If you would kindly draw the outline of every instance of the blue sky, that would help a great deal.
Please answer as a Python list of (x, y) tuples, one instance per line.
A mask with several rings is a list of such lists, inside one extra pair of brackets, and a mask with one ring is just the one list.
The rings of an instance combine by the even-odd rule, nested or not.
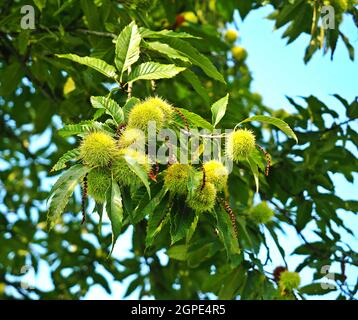
[[(301, 36), (293, 43), (287, 46), (286, 40), (281, 38), (285, 28), (274, 31), (274, 22), (264, 18), (272, 11), (268, 6), (249, 14), (247, 18), (242, 22), (238, 14), (234, 17), (241, 37), (239, 42), (249, 53), (247, 61), (254, 78), (252, 89), (262, 94), (264, 103), (273, 108), (282, 108), (288, 111), (295, 111), (284, 96), (296, 97), (314, 95), (338, 112), (344, 118), (345, 109), (331, 94), (339, 94), (351, 102), (357, 95), (358, 83), (357, 79), (358, 71), (358, 63), (349, 60), (348, 53), (342, 41), (339, 42), (332, 62), (329, 54), (323, 56), (322, 52), (317, 52), (306, 66), (303, 61), (304, 52), (309, 40), (309, 36)], [(355, 174), (355, 183), (351, 184), (340, 175), (332, 175), (337, 194), (344, 199), (356, 199), (357, 181), (357, 174)], [(280, 235), (280, 243), (284, 245), (285, 251), (289, 255), (300, 242), (292, 228), (285, 228), (287, 235)], [(357, 53), (358, 32), (351, 18), (345, 17), (342, 30), (350, 39)], [(353, 231), (358, 235), (358, 217), (348, 213), (343, 218), (346, 224), (354, 227)], [(287, 261), (290, 269), (294, 269), (303, 259), (298, 256), (288, 256)], [(309, 284), (312, 278), (312, 273), (307, 271), (301, 272), (302, 284)], [(310, 242), (316, 239), (310, 231), (315, 226), (310, 223), (304, 233)], [(353, 248), (358, 248), (357, 239), (343, 233), (346, 241), (351, 244)], [(274, 251), (272, 256), (274, 261), (272, 268), (282, 262), (278, 253)], [(353, 282), (358, 275), (357, 270), (352, 268), (346, 272), (351, 272)], [(350, 149), (354, 154), (358, 156), (357, 148), (351, 144)], [(339, 271), (339, 265), (332, 265), (330, 272)], [(334, 298), (336, 294), (325, 295), (325, 298)]]
[[(241, 44), (248, 50), (249, 54), (247, 62), (254, 76), (253, 89), (263, 95), (265, 103), (274, 108), (290, 107), (284, 95), (293, 97), (313, 94), (334, 106), (339, 104), (336, 100), (328, 95), (337, 93), (352, 101), (357, 94), (358, 84), (357, 78), (358, 70), (358, 62), (349, 60), (347, 51), (342, 41), (339, 42), (332, 62), (329, 54), (323, 56), (322, 52), (317, 52), (306, 66), (303, 61), (304, 52), (309, 40), (309, 35), (300, 36), (293, 44), (285, 46), (286, 40), (281, 38), (284, 28), (274, 31), (274, 22), (264, 18), (270, 11), (269, 6), (250, 13), (243, 23), (237, 14), (236, 19), (240, 28)], [(351, 18), (345, 17), (342, 30), (351, 40), (357, 52), (358, 31)]]
[[(316, 53), (306, 66), (303, 61), (304, 51), (309, 40), (308, 36), (302, 36), (293, 43), (287, 46), (281, 36), (284, 30), (273, 31), (275, 23), (264, 18), (272, 11), (268, 6), (250, 13), (243, 23), (237, 14), (235, 19), (239, 29), (240, 38), (237, 43), (246, 48), (249, 54), (247, 61), (254, 78), (252, 88), (263, 96), (263, 102), (271, 108), (283, 108), (289, 111), (294, 111), (284, 96), (296, 97), (314, 95), (341, 114), (345, 111), (337, 100), (329, 95), (337, 93), (351, 102), (357, 94), (358, 84), (357, 78), (358, 72), (358, 63), (350, 61), (345, 47), (340, 40), (332, 63), (329, 54), (323, 57), (321, 52)], [(109, 295), (99, 286), (93, 286), (84, 299), (121, 299), (129, 282), (130, 278), (122, 283), (115, 282), (108, 274), (113, 291), (113, 295)], [(293, 270), (301, 261), (300, 257), (289, 255), (301, 242), (292, 228), (285, 228), (287, 235), (279, 235), (280, 241), (283, 245), (288, 256), (287, 261), (290, 269)], [(345, 199), (356, 199), (353, 190), (357, 190), (357, 174), (354, 185), (350, 184), (340, 174), (333, 177), (338, 195)], [(118, 241), (113, 255), (123, 258), (130, 255), (131, 239), (131, 228)], [(30, 283), (34, 282), (44, 289), (51, 288), (52, 284), (49, 280), (48, 268), (45, 264), (41, 264), (41, 270), (38, 276), (28, 275)], [(351, 20), (344, 19), (343, 30), (350, 40), (358, 53), (358, 31)], [(269, 271), (282, 263), (279, 253), (274, 248), (271, 254), (273, 261), (272, 265), (268, 266)], [(358, 227), (358, 218), (352, 214), (348, 214), (343, 218), (347, 224)], [(302, 284), (310, 283), (312, 275), (309, 271), (301, 272)], [(357, 239), (345, 234), (345, 239), (354, 247), (358, 248)], [(305, 234), (310, 241), (314, 241), (314, 237), (310, 231), (314, 226), (309, 225)], [(138, 296), (138, 292), (134, 292), (129, 298), (134, 299)], [(331, 271), (338, 271), (338, 266), (332, 266)], [(358, 275), (357, 270), (346, 270)], [(357, 155), (356, 147), (352, 147), (352, 151)], [(354, 233), (358, 235), (358, 229), (355, 227)], [(163, 262), (167, 257), (162, 253)], [(334, 294), (325, 297), (334, 298)]]

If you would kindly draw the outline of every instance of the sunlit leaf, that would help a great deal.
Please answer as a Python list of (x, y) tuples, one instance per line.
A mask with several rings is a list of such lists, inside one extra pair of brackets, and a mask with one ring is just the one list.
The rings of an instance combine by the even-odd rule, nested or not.
[(176, 32), (172, 30), (168, 30), (164, 29), (159, 31), (153, 31), (149, 29), (142, 27), (140, 29), (140, 33), (143, 38), (154, 38), (154, 39), (166, 37), (181, 38), (194, 38), (198, 39), (199, 37), (191, 35), (191, 34), (184, 32)]
[(100, 59), (91, 57), (82, 57), (75, 54), (56, 54), (57, 57), (62, 58), (68, 59), (73, 61), (87, 66), (92, 68), (106, 76), (110, 78), (115, 79), (117, 75), (115, 67), (110, 65), (104, 61)]
[[(210, 123), (200, 116), (198, 114), (194, 113), (182, 108), (177, 108), (184, 116), (187, 120), (187, 121), (195, 126), (206, 129), (211, 130), (213, 129), (213, 127)], [(178, 121), (182, 122), (182, 119), (179, 117)]]
[(112, 180), (110, 187), (108, 189), (106, 197), (106, 211), (109, 218), (111, 222), (112, 232), (112, 247), (110, 253), (111, 254), (113, 250), (118, 237), (120, 233), (122, 228), (123, 216), (123, 208), (121, 192), (117, 182)]
[(140, 52), (140, 48), (141, 36), (138, 30), (138, 28), (134, 21), (132, 23), (125, 27), (121, 32), (118, 37), (116, 41), (115, 58), (115, 63), (117, 68), (120, 72), (121, 75), (136, 62), (139, 58)]
[(111, 116), (115, 121), (117, 125), (118, 125), (124, 121), (124, 114), (122, 108), (112, 99), (106, 97), (100, 96), (92, 96), (90, 99), (91, 103), (94, 108), (101, 108), (105, 109), (105, 112)]
[(115, 134), (115, 131), (108, 126), (100, 122), (92, 121), (84, 121), (77, 124), (70, 124), (66, 125), (58, 131), (58, 134), (62, 136), (62, 137), (66, 137), (74, 135), (83, 135), (91, 132), (98, 131), (104, 131), (108, 134), (113, 135)]
[(153, 80), (167, 78), (171, 78), (175, 76), (182, 71), (186, 69), (182, 67), (178, 67), (173, 64), (162, 64), (154, 62), (148, 62), (141, 64), (133, 70), (128, 79), (128, 82), (133, 82), (139, 80)]
[(51, 172), (60, 170), (66, 167), (66, 163), (72, 160), (76, 160), (79, 158), (80, 150), (79, 148), (75, 148), (73, 149), (68, 151), (60, 157), (60, 158), (54, 166), (52, 167)]
[(229, 94), (226, 95), (226, 96), (220, 99), (213, 104), (211, 108), (212, 116), (212, 122), (214, 127), (216, 127), (216, 126), (224, 116), (225, 115), (229, 97)]
[(169, 57), (169, 58), (182, 60), (183, 61), (188, 62), (189, 60), (188, 58), (184, 56), (176, 50), (172, 48), (168, 45), (164, 43), (158, 42), (148, 42), (147, 44), (149, 48), (150, 49), (156, 51)]
[(296, 143), (298, 143), (298, 140), (296, 135), (286, 122), (278, 118), (267, 116), (261, 115), (257, 115), (259, 116), (254, 116), (246, 119), (240, 122), (240, 124), (253, 121), (268, 123), (275, 126), (285, 133), (288, 136), (294, 139), (295, 139)]

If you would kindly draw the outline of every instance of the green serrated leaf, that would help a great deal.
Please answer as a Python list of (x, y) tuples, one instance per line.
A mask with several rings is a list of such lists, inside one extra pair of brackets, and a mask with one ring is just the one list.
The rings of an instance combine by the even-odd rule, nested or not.
[(87, 57), (81, 57), (75, 54), (56, 54), (57, 57), (62, 58), (68, 59), (75, 62), (85, 65), (92, 68), (106, 76), (110, 78), (115, 79), (117, 76), (115, 67), (100, 59), (86, 56)]
[(188, 196), (190, 199), (193, 195), (198, 186), (202, 183), (202, 173), (192, 170), (190, 171), (189, 172), (189, 177), (187, 186), (188, 192)]
[(80, 181), (91, 169), (80, 164), (78, 164), (71, 167), (61, 175), (54, 185), (50, 193), (50, 196), (48, 200), (48, 206), (47, 221), (50, 229), (53, 227), (56, 221), (59, 217), (65, 208), (71, 195), (76, 187)]
[(259, 174), (258, 167), (254, 159), (250, 156), (247, 159), (248, 162), (251, 170), (254, 176), (255, 183), (256, 187), (256, 193), (258, 193), (259, 189)]
[(265, 159), (266, 159), (264, 154), (260, 151), (257, 149), (255, 149), (251, 152), (250, 157), (256, 164), (259, 168), (260, 170), (265, 171)]
[(185, 62), (189, 62), (189, 60), (188, 58), (184, 56), (176, 50), (172, 48), (167, 44), (159, 42), (148, 42), (147, 44), (149, 49), (156, 51), (169, 57), (170, 58), (174, 59), (178, 59)]
[(255, 121), (267, 123), (271, 124), (275, 126), (285, 133), (286, 135), (295, 139), (296, 143), (298, 143), (298, 140), (296, 135), (286, 122), (278, 118), (267, 116), (261, 115), (256, 116), (250, 117), (240, 122), (240, 124), (248, 122)]
[(128, 155), (124, 155), (124, 159), (125, 159), (129, 167), (140, 179), (143, 183), (147, 190), (149, 197), (151, 197), (151, 193), (148, 178), (148, 176), (146, 172), (138, 162), (133, 158)]
[(107, 114), (109, 114), (113, 119), (116, 123), (118, 125), (124, 121), (124, 114), (122, 108), (112, 99), (102, 96), (91, 96), (90, 100), (93, 107), (99, 109), (103, 108)]
[(285, 261), (285, 252), (281, 245), (279, 240), (277, 234), (276, 230), (269, 224), (267, 224), (266, 227), (275, 243), (283, 261)]
[(337, 99), (343, 104), (346, 109), (350, 108), (349, 107), (349, 104), (347, 100), (342, 97), (338, 94), (333, 94), (333, 96)]
[(93, 116), (93, 120), (97, 120), (99, 118), (104, 114), (105, 114), (105, 109), (97, 109), (94, 115)]
[(208, 106), (210, 103), (210, 99), (208, 95), (207, 91), (203, 86), (199, 78), (195, 73), (188, 69), (187, 69), (181, 73), (181, 74), (194, 89), (203, 99)]
[(226, 83), (222, 75), (217, 69), (214, 65), (206, 56), (202, 54), (195, 48), (185, 41), (177, 38), (164, 38), (163, 41), (183, 55), (189, 59), (191, 63), (199, 67), (210, 77), (223, 83)]
[(167, 205), (168, 205), (166, 201), (162, 201), (159, 205), (150, 215), (148, 220), (146, 237), (145, 242), (145, 247), (147, 248), (151, 246), (155, 237), (162, 229), (165, 224), (169, 221), (169, 217), (167, 209)]
[(193, 223), (195, 219), (196, 215), (190, 208), (186, 207), (185, 203), (180, 200), (175, 202), (172, 208), (170, 215), (170, 224), (171, 244), (173, 244), (187, 236), (187, 233)]
[(299, 289), (300, 293), (306, 294), (309, 295), (324, 295), (329, 293), (330, 292), (337, 290), (336, 287), (332, 288), (326, 287), (328, 285), (321, 283), (313, 283), (302, 287)]
[(220, 240), (223, 242), (228, 256), (231, 259), (236, 255), (240, 254), (241, 250), (240, 250), (238, 241), (235, 237), (235, 235), (231, 221), (229, 215), (225, 212), (221, 206), (217, 205), (214, 210), (214, 215), (216, 219), (217, 224), (217, 228), (219, 235)]
[(212, 116), (212, 122), (215, 129), (216, 126), (224, 116), (225, 115), (229, 97), (229, 94), (226, 95), (226, 96), (220, 99), (213, 104), (211, 108)]
[(125, 120), (128, 121), (128, 117), (129, 113), (134, 106), (140, 102), (140, 99), (139, 99), (135, 97), (130, 97), (132, 98), (128, 99), (122, 109), (123, 109)]
[(311, 219), (312, 217), (312, 215), (311, 215), (313, 203), (310, 201), (304, 201), (297, 209), (297, 216), (296, 221), (297, 227), (299, 230), (303, 230), (304, 228)]
[(133, 223), (137, 223), (141, 221), (146, 215), (149, 215), (153, 213), (157, 206), (161, 203), (168, 191), (169, 190), (165, 188), (161, 188), (160, 191), (153, 196), (152, 199), (146, 198), (143, 197), (141, 202), (139, 204), (135, 211), (133, 219)]
[(115, 135), (115, 131), (108, 126), (100, 122), (92, 121), (84, 121), (77, 124), (70, 124), (66, 125), (58, 131), (58, 134), (63, 137), (66, 137), (74, 135), (79, 135), (83, 136), (85, 134), (96, 131), (104, 131), (109, 134), (113, 136)]
[(132, 293), (139, 287), (142, 285), (143, 285), (143, 279), (140, 275), (139, 277), (135, 278), (128, 286), (124, 294), (123, 293), (123, 297), (127, 297), (128, 296)]
[(118, 37), (116, 41), (115, 58), (115, 63), (118, 70), (120, 71), (121, 77), (126, 70), (139, 59), (140, 52), (140, 48), (141, 36), (138, 29), (137, 25), (133, 22), (125, 27), (121, 32)]
[(226, 300), (232, 299), (236, 296), (238, 291), (243, 284), (246, 276), (246, 273), (242, 265), (238, 268), (236, 268), (228, 275), (223, 283), (218, 295), (219, 299)]
[(99, 216), (98, 231), (98, 235), (101, 236), (102, 227), (103, 215), (104, 205), (105, 204), (96, 202), (95, 204), (95, 208)]
[(354, 48), (347, 37), (341, 32), (339, 32), (339, 34), (341, 37), (347, 49), (349, 54), (349, 58), (353, 61), (354, 61), (355, 54), (355, 50)]
[(66, 167), (66, 163), (69, 161), (78, 159), (80, 153), (80, 149), (79, 148), (75, 148), (71, 150), (70, 150), (63, 154), (54, 166), (52, 167), (51, 172), (57, 171), (62, 169)]
[(197, 214), (196, 214), (193, 221), (187, 231), (186, 236), (186, 243), (188, 243), (191, 239), (194, 234), (198, 224), (199, 219), (199, 215)]
[(237, 217), (238, 227), (238, 231), (240, 235), (240, 239), (241, 243), (246, 242), (249, 247), (253, 249), (254, 245), (249, 233), (247, 229), (247, 221), (241, 217)]
[(107, 192), (106, 199), (106, 211), (109, 218), (111, 222), (112, 232), (112, 247), (110, 252), (110, 256), (113, 251), (116, 242), (119, 235), (121, 231), (123, 219), (123, 209), (121, 192), (117, 182), (112, 179), (112, 183)]
[(187, 246), (185, 245), (176, 245), (169, 248), (166, 253), (170, 258), (175, 259), (181, 261), (186, 261), (187, 257)]
[(162, 64), (154, 62), (147, 62), (141, 64), (134, 69), (133, 72), (129, 75), (128, 82), (133, 82), (139, 80), (154, 80), (166, 78), (171, 78), (186, 69), (183, 67), (178, 67), (173, 64)]
[(204, 129), (212, 130), (213, 128), (213, 126), (206, 120), (197, 114), (195, 113), (193, 113), (185, 109), (181, 108), (175, 108), (178, 109), (180, 111), (189, 122), (190, 123), (197, 127), (206, 128)]
[(35, 5), (37, 6), (40, 11), (44, 10), (42, 9), (45, 8), (47, 0), (34, 0)]
[(152, 31), (152, 30), (142, 27), (139, 29), (140, 35), (141, 33), (142, 38), (152, 38), (156, 39), (165, 37), (182, 38), (187, 38), (200, 39), (200, 37), (194, 36), (188, 33), (184, 32), (177, 32), (170, 30), (166, 30), (166, 29), (159, 31)]
[(215, 241), (207, 242), (211, 240), (206, 239), (208, 238), (204, 238), (197, 241), (190, 245), (188, 249), (187, 258), (188, 266), (192, 268), (196, 268), (197, 267), (203, 262), (216, 254), (222, 247), (221, 243), (217, 241)]
[(297, 1), (296, 1), (292, 4), (287, 4), (287, 5), (283, 7), (279, 14), (276, 18), (276, 22), (275, 26), (277, 29), (281, 27), (287, 23), (295, 18), (295, 16), (300, 16), (304, 10), (305, 2), (304, 0), (299, 0)]
[(130, 222), (133, 223), (134, 204), (134, 203), (130, 189), (130, 187), (123, 187), (121, 190), (123, 203), (124, 213), (125, 216), (128, 217)]

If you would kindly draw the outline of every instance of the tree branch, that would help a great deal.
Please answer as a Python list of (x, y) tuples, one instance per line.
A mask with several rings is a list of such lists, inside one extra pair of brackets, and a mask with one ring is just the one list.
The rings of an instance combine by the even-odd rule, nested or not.
[[(94, 31), (92, 30), (84, 29), (78, 28), (80, 29), (75, 29), (71, 31), (78, 32), (90, 35), (94, 35), (102, 37), (106, 37), (115, 38), (118, 36), (116, 34), (107, 32)], [(68, 31), (70, 31), (69, 29)]]
[(58, 99), (59, 98), (54, 95), (46, 84), (42, 84), (33, 74), (26, 64), (24, 57), (20, 55), (12, 45), (6, 34), (0, 32), (0, 40), (4, 45), (11, 53), (11, 54), (15, 56), (19, 62), (21, 67), (25, 74), (28, 79), (42, 92), (45, 97), (51, 100), (57, 101)]
[(14, 140), (18, 143), (19, 143), (24, 153), (28, 158), (33, 158), (31, 159), (36, 160), (36, 155), (31, 152), (23, 143), (23, 142), (18, 135), (15, 134), (13, 130), (6, 125), (6, 123), (2, 117), (0, 120), (0, 129), (2, 133), (5, 133), (5, 137), (6, 136), (10, 139)]

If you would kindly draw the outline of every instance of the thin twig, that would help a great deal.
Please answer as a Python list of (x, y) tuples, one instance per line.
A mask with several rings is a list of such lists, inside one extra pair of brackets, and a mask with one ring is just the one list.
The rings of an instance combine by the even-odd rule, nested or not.
[(156, 82), (153, 80), (151, 80), (151, 85), (152, 91), (155, 96), (156, 93), (156, 88), (157, 90)]
[(117, 35), (113, 33), (104, 32), (96, 31), (85, 29), (84, 29), (78, 28), (80, 29), (75, 29), (72, 31), (84, 33), (85, 34), (94, 35), (102, 37), (106, 37), (115, 38), (117, 37)]
[[(134, 83), (130, 82), (128, 84), (127, 94), (127, 98), (130, 99), (132, 96), (132, 88), (133, 84)], [(128, 67), (128, 74), (132, 73), (131, 72), (131, 67)]]

